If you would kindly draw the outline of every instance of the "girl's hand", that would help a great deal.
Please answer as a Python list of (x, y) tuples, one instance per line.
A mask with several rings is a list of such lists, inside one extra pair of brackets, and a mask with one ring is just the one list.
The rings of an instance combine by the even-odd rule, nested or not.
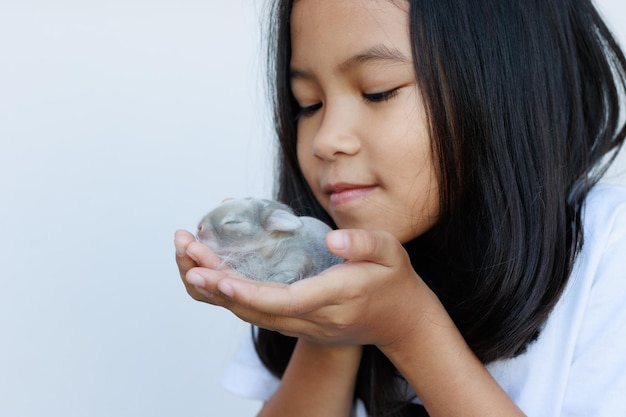
[(203, 268), (209, 270), (219, 270), (226, 276), (241, 279), (246, 279), (231, 269), (207, 246), (196, 241), (194, 235), (187, 231), (183, 230), (176, 231), (174, 241), (176, 253), (176, 260), (181, 278), (189, 295), (196, 300), (212, 304), (219, 304), (216, 300), (220, 298), (220, 294), (211, 293), (202, 287), (191, 284), (186, 278), (189, 271), (195, 268)]
[(395, 238), (387, 232), (343, 229), (330, 232), (325, 241), (332, 252), (348, 260), (345, 264), (335, 265), (317, 276), (298, 281), (290, 285), (255, 281), (243, 278), (229, 270), (220, 270), (214, 254), (204, 245), (187, 241), (190, 237), (182, 234), (177, 240), (178, 262), (189, 293), (196, 299), (225, 307), (242, 319), (260, 327), (278, 331), (284, 334), (326, 344), (374, 344), (381, 347), (397, 342), (407, 334), (407, 328), (417, 332), (422, 320), (435, 318), (426, 308), (432, 305), (436, 297), (414, 271), (405, 250)]
[(196, 287), (188, 283), (185, 277), (189, 270), (200, 266), (212, 269), (218, 269), (222, 263), (218, 256), (211, 251), (207, 246), (203, 245), (202, 250), (195, 250), (196, 257), (193, 260), (187, 253), (190, 246), (195, 246), (200, 245), (196, 240), (193, 234), (183, 230), (176, 231), (174, 241), (176, 253), (176, 260), (181, 278), (189, 295), (197, 301), (212, 303), (212, 295), (200, 287)]

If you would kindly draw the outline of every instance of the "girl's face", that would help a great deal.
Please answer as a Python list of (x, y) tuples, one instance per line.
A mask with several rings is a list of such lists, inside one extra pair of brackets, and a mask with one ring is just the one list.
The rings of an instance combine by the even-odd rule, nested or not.
[(295, 99), (301, 108), (297, 123), (298, 134), (297, 157), (303, 173), (316, 198), (340, 228), (353, 228), (386, 230), (404, 243), (427, 231), (437, 220), (439, 208), (439, 195), (425, 113), (415, 79), (408, 29), (408, 12), (399, 5), (388, 0), (296, 0), (292, 11), (291, 30), (292, 51), (291, 68), (291, 85)]

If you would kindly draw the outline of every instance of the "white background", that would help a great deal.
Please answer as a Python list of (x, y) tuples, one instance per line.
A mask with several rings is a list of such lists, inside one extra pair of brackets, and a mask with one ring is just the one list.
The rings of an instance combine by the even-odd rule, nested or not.
[[(193, 229), (202, 214), (228, 196), (270, 197), (273, 150), (264, 95), (261, 0), (87, 1), (0, 0), (0, 415), (16, 417), (129, 416), (250, 416), (260, 407), (257, 402), (236, 398), (220, 388), (218, 378), (248, 327), (221, 309), (191, 301), (180, 284), (173, 258), (173, 232), (178, 228)], [(626, 7), (621, 0), (599, 1), (622, 43), (626, 45)], [(626, 155), (622, 155), (609, 179), (626, 185)]]

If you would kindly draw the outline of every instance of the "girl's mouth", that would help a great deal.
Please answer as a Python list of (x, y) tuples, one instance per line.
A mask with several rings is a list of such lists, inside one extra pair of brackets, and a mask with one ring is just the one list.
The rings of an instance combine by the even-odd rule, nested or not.
[(342, 205), (365, 197), (371, 193), (376, 187), (375, 185), (347, 184), (349, 183), (338, 183), (334, 184), (329, 184), (322, 189), (330, 196), (330, 204), (334, 206)]

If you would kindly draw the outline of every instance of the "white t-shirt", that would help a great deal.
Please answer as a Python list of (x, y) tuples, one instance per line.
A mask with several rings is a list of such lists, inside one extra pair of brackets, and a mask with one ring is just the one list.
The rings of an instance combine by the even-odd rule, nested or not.
[[(515, 358), (493, 362), (486, 367), (512, 399), (529, 417), (548, 416), (575, 417), (611, 417), (626, 416), (626, 189), (618, 186), (598, 185), (591, 192), (586, 202), (583, 220), (585, 241), (565, 291), (546, 322), (538, 340), (530, 345), (525, 353)], [(234, 394), (266, 401), (281, 383), (261, 364), (249, 335), (244, 341), (222, 379), (222, 385)], [(353, 413), (358, 417), (367, 417), (363, 405), (358, 403)]]

